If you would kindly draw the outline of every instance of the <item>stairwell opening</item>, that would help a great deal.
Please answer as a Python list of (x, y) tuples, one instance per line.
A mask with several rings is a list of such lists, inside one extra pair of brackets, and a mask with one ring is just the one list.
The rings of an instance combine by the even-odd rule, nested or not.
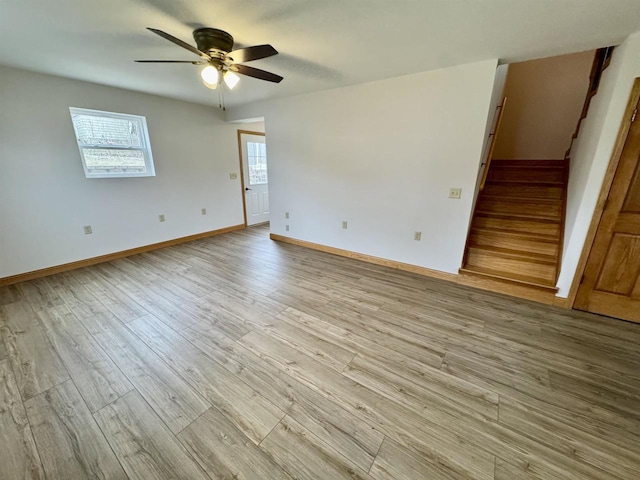
[(579, 130), (582, 119), (587, 115), (590, 99), (597, 91), (600, 75), (608, 63), (612, 49), (596, 50), (509, 64), (502, 92), (494, 92), (498, 107), (489, 138), (485, 171), (479, 176), (479, 189), (460, 274), (475, 277), (475, 284), (484, 287), (478, 280), (485, 281), (485, 288), (535, 299), (548, 298), (553, 301), (561, 261), (571, 145)]

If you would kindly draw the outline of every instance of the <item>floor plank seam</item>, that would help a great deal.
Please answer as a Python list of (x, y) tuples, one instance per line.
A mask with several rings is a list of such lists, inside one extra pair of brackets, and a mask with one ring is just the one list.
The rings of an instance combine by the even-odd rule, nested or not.
[(288, 414), (289, 413), (284, 412), (284, 414), (279, 420), (270, 430), (260, 441), (256, 446), (261, 447), (263, 442), (267, 439), (272, 432), (279, 426)]
[(95, 414), (99, 411), (111, 405), (112, 401), (110, 404), (106, 405), (97, 411), (91, 414), (92, 419), (96, 424), (102, 435), (105, 439), (107, 444), (109, 447), (115, 458), (129, 480), (131, 478), (127, 472), (124, 465), (117, 454), (103, 429), (100, 424), (96, 419)]
[(349, 362), (345, 364), (344, 368), (342, 369), (340, 373), (344, 373), (345, 371), (351, 364), (358, 354), (356, 353), (355, 353)]
[(383, 434), (383, 436), (382, 440), (379, 445), (375, 454), (373, 457), (373, 460), (367, 472), (368, 473), (370, 474), (371, 470), (377, 459), (383, 444), (387, 438), (388, 438), (386, 434)]
[(70, 377), (66, 379), (59, 382), (44, 390), (40, 391), (36, 394), (29, 397), (25, 399), (24, 398), (22, 399), (23, 403), (25, 403), (54, 389), (62, 385), (72, 379)]
[(38, 446), (38, 442), (35, 441), (35, 437), (31, 424), (30, 420), (28, 420), (28, 415), (27, 418), (27, 425), (31, 434), (31, 436), (33, 440), (34, 447), (38, 456), (38, 462), (43, 473), (44, 471), (44, 466), (42, 462), (42, 455)]
[(209, 408), (195, 418), (184, 427), (180, 430), (176, 432), (172, 432), (172, 433), (176, 438), (187, 429), (194, 424), (197, 420), (201, 419), (204, 415), (212, 409), (216, 409), (216, 410), (220, 411), (219, 409), (214, 406), (216, 405), (212, 405)]

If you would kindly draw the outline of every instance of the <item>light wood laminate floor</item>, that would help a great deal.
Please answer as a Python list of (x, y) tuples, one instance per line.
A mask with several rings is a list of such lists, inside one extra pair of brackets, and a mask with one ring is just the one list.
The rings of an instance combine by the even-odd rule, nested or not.
[(640, 479), (640, 325), (531, 303), (271, 241), (266, 227), (256, 227), (0, 289), (0, 478), (99, 479), (325, 479), (329, 480), (500, 479)]

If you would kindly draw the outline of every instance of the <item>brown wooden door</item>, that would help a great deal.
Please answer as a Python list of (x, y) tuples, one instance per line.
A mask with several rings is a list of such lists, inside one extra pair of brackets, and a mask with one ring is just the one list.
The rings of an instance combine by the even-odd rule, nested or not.
[(640, 103), (635, 95), (635, 111), (623, 121), (630, 124), (608, 198), (587, 263), (583, 280), (579, 288), (574, 308), (585, 310), (636, 322), (640, 322), (640, 119), (636, 119)]

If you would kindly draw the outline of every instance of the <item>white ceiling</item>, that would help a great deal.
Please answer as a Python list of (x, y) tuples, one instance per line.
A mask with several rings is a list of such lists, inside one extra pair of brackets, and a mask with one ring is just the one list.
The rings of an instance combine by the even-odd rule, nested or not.
[(250, 64), (285, 76), (283, 83), (273, 84), (245, 77), (236, 89), (226, 95), (227, 105), (236, 105), (262, 99), (292, 95), (493, 58), (508, 62), (560, 54), (618, 44), (629, 34), (640, 30), (640, 0), (225, 0), (0, 0), (0, 64), (166, 96), (206, 104), (217, 105), (217, 94), (201, 85), (197, 67), (186, 64), (147, 65), (134, 63), (133, 59), (164, 59), (197, 60), (196, 56), (147, 31), (146, 27), (158, 28), (193, 44), (192, 29), (205, 26), (226, 30), (235, 37), (237, 46), (271, 43), (281, 54)]

